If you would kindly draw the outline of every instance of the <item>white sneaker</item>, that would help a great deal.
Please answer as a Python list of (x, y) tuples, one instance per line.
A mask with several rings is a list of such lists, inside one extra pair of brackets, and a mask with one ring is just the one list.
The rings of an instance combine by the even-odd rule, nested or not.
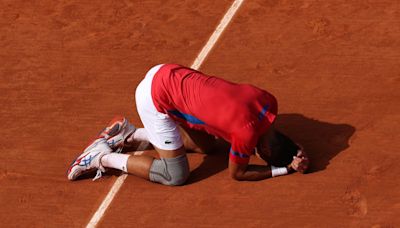
[(108, 145), (105, 138), (97, 139), (85, 149), (81, 155), (77, 157), (77, 158), (71, 165), (68, 170), (67, 175), (69, 180), (76, 180), (80, 176), (88, 172), (97, 168), (98, 170), (96, 175), (93, 180), (100, 178), (105, 170), (100, 161), (103, 156), (112, 152), (112, 149)]
[(107, 127), (100, 133), (99, 137), (105, 138), (110, 148), (114, 150), (116, 152), (121, 152), (126, 142), (127, 137), (134, 133), (136, 129), (134, 125), (130, 124), (126, 118), (124, 117), (116, 116), (111, 121)]

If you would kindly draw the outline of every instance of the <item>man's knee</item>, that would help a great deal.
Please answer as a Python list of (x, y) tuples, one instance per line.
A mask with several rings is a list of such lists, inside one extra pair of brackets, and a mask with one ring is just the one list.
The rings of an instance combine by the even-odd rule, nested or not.
[(149, 177), (151, 181), (159, 183), (166, 185), (175, 186), (184, 184), (188, 178), (190, 173), (188, 160), (186, 155), (182, 155), (174, 158), (169, 158), (155, 159), (150, 169)]

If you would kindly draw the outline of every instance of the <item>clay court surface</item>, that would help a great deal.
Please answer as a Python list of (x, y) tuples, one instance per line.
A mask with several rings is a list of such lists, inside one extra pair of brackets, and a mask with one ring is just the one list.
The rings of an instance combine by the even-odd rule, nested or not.
[[(212, 155), (189, 154), (192, 173), (187, 186), (167, 187), (129, 175), (99, 223), (98, 227), (290, 227), (400, 227), (400, 142), (400, 2), (391, 0), (352, 1), (340, 0), (319, 1), (309, 0), (245, 0), (201, 66), (200, 71), (236, 82), (254, 84), (273, 93), (279, 100), (278, 128), (305, 146), (313, 163), (307, 175), (296, 174), (255, 182), (236, 182), (229, 177), (227, 167), (227, 151), (217, 151)], [(90, 178), (70, 183), (65, 176), (68, 166), (94, 136), (117, 114), (124, 115), (137, 126), (142, 126), (136, 112), (134, 90), (149, 68), (160, 63), (178, 63), (190, 66), (232, 4), (233, 0), (139, 1), (4, 1), (0, 1), (0, 112), (1, 116), (0, 163), (0, 227), (85, 227), (92, 217), (120, 174), (114, 173), (94, 182)]]

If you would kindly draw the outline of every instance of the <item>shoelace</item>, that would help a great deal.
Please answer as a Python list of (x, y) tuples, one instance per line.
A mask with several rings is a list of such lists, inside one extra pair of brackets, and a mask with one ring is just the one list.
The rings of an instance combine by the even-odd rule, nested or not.
[(103, 173), (106, 171), (105, 169), (101, 164), (101, 157), (100, 159), (100, 163), (95, 176), (92, 180), (92, 181), (96, 181), (96, 180), (101, 178)]
[[(99, 179), (104, 175), (101, 174), (105, 173), (106, 170), (105, 169), (101, 164), (101, 162), (100, 163), (99, 168), (97, 169), (95, 177), (91, 180), (94, 181), (95, 181)], [(122, 145), (121, 147), (117, 148), (118, 149), (113, 152), (117, 153), (121, 153), (123, 149)], [(101, 157), (100, 160), (101, 161)]]
[[(97, 171), (95, 176), (92, 180), (92, 181), (96, 181), (96, 180), (101, 178), (104, 175), (101, 175), (105, 172), (105, 168), (100, 164), (100, 165)], [(100, 135), (100, 137), (105, 138), (107, 139), (107, 143), (111, 148), (112, 144), (110, 146), (110, 144), (107, 138), (109, 138), (109, 135), (105, 133), (104, 134), (104, 129)], [(113, 152), (116, 153), (122, 153), (123, 148), (123, 144), (122, 146), (120, 146)], [(124, 140), (124, 137), (121, 138)], [(134, 131), (136, 130), (134, 127)], [(146, 143), (147, 145), (145, 147), (149, 144), (147, 143)], [(101, 158), (100, 159), (101, 161)]]
[(102, 176), (102, 172), (99, 168), (96, 173), (96, 175), (92, 180), (92, 181), (96, 181), (96, 180), (101, 178)]
[(98, 168), (95, 176), (92, 180), (92, 181), (96, 181), (96, 180), (101, 178), (102, 177), (102, 173), (106, 171), (104, 167), (103, 167), (101, 163), (101, 158), (102, 158), (101, 156), (99, 162), (99, 166)]
[(122, 153), (123, 147), (123, 146), (119, 147), (115, 150), (115, 153)]

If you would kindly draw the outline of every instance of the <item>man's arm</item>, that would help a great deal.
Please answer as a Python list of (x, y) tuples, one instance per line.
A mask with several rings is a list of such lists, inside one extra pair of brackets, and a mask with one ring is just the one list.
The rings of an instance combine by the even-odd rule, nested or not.
[(229, 171), (232, 178), (239, 181), (246, 180), (252, 181), (261, 180), (272, 177), (271, 168), (268, 166), (253, 165), (241, 164), (237, 164), (231, 161), (229, 161)]
[[(229, 171), (232, 178), (236, 180), (243, 181), (254, 181), (266, 179), (272, 177), (272, 173), (271, 166), (256, 165), (238, 164), (235, 163), (231, 161), (229, 161)], [(291, 165), (287, 166), (289, 167), (274, 167), (277, 173), (275, 176), (279, 176), (279, 174), (282, 175), (290, 173), (294, 171), (291, 167)]]
[[(290, 164), (286, 167), (278, 167), (258, 165), (238, 164), (229, 160), (229, 171), (232, 178), (236, 180), (243, 181), (255, 181), (288, 174), (292, 173), (296, 171), (304, 173), (306, 166), (306, 162), (308, 166), (308, 158), (304, 156), (300, 157), (295, 156)], [(297, 155), (303, 155), (302, 153)]]

